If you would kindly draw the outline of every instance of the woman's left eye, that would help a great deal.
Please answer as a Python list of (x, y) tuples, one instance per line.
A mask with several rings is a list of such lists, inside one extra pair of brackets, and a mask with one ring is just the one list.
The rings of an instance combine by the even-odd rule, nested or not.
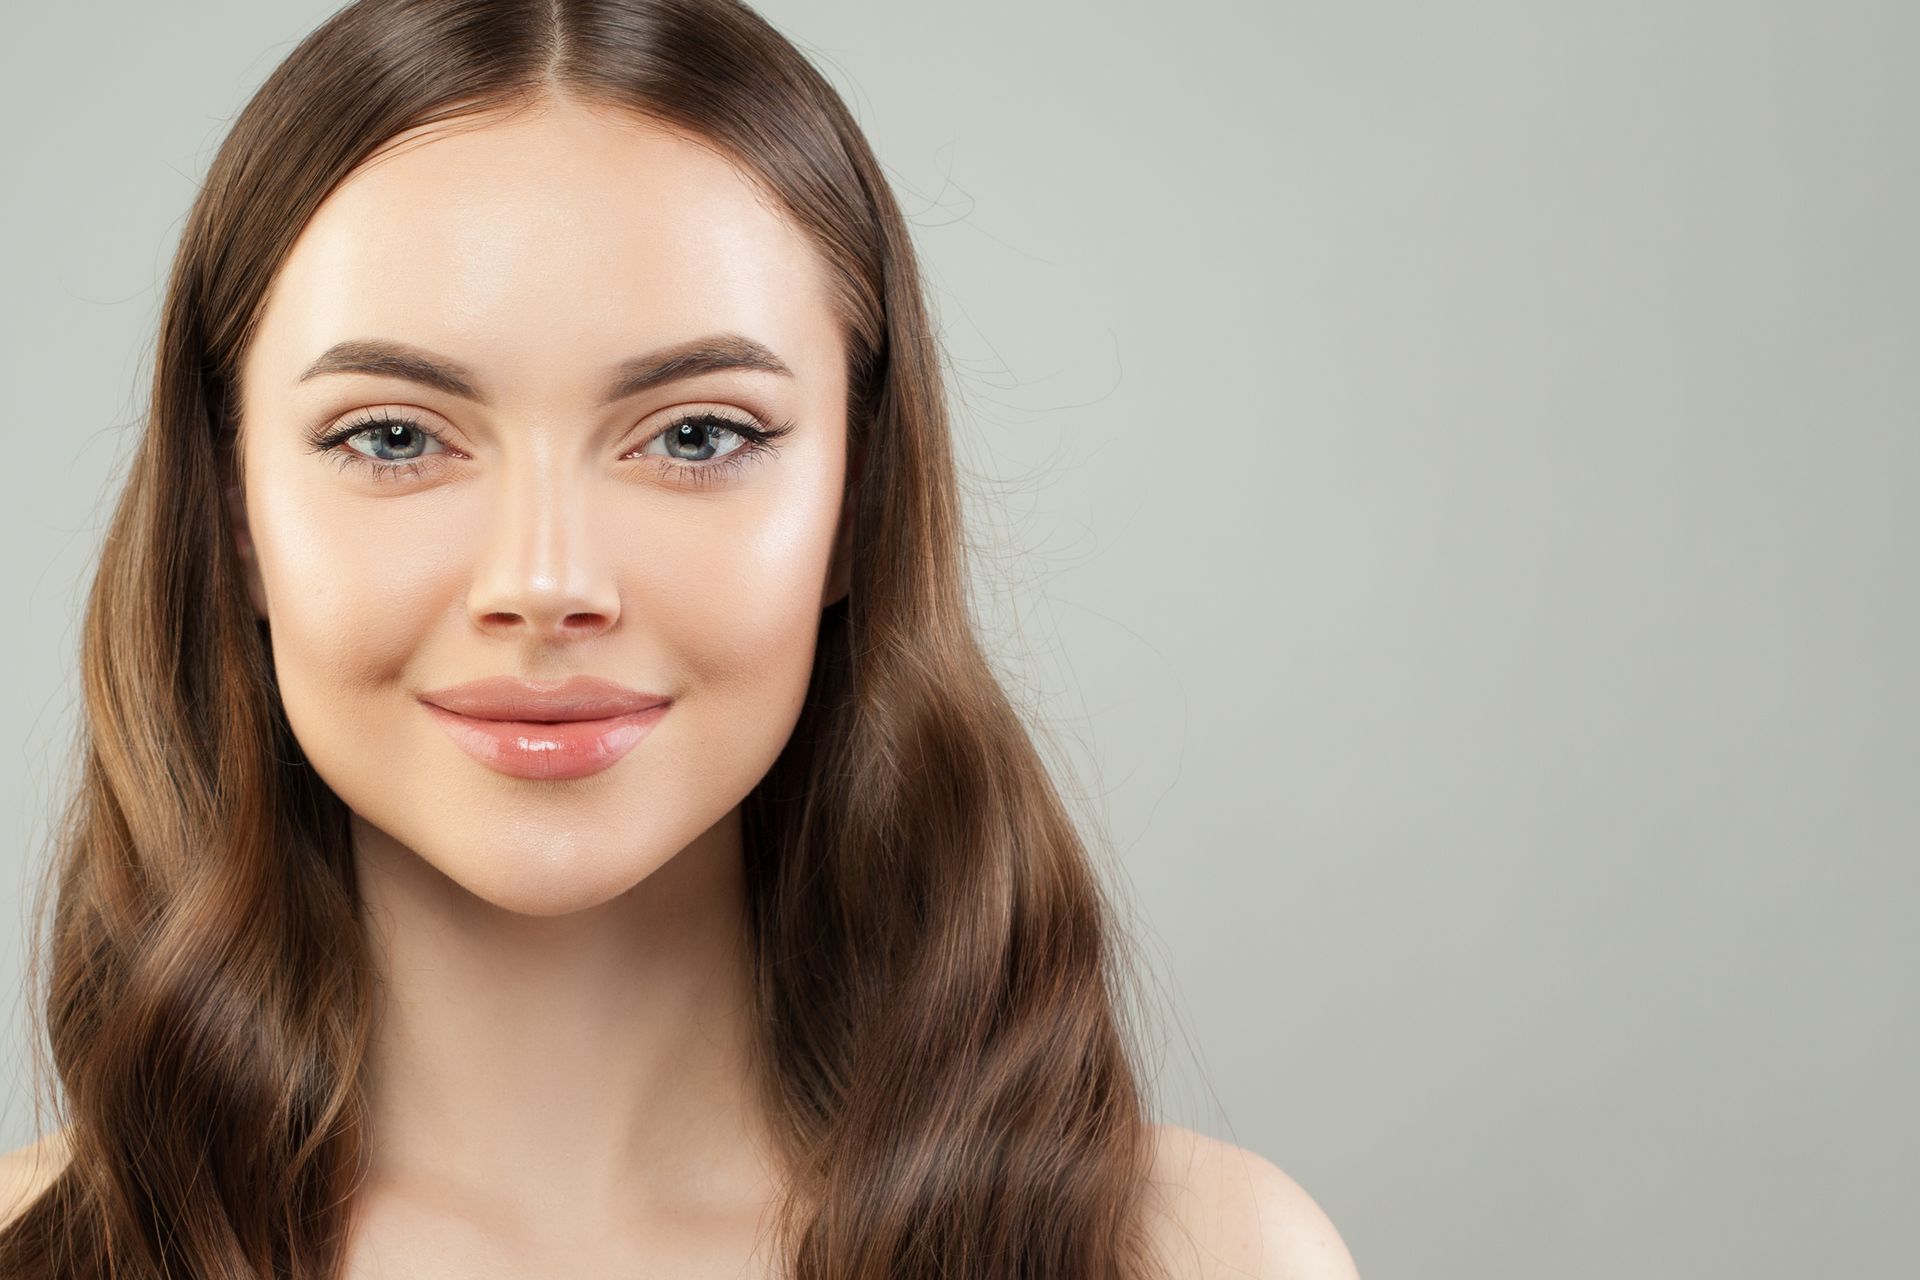
[[(770, 427), (706, 409), (682, 414), (641, 446), (640, 455), (673, 459), (665, 469), (677, 479), (696, 485), (713, 484), (738, 467), (777, 450), (777, 441), (792, 429), (791, 423)], [(652, 451), (655, 444), (663, 446), (660, 452)]]
[[(715, 457), (727, 457), (750, 443), (749, 428), (714, 415), (694, 415), (677, 421), (649, 440), (641, 452), (645, 452), (655, 443), (666, 446), (660, 455), (687, 461), (705, 462)], [(723, 438), (729, 437), (736, 443), (730, 448), (719, 450), (715, 444), (716, 432)], [(690, 457), (673, 451), (683, 447), (690, 447), (697, 456)]]
[[(664, 469), (678, 478), (697, 485), (714, 483), (727, 472), (764, 453), (775, 452), (778, 440), (792, 430), (791, 422), (771, 427), (708, 410), (685, 413), (653, 436), (633, 456), (663, 457), (672, 460)], [(321, 432), (309, 441), (315, 451), (335, 456), (343, 469), (355, 466), (368, 467), (378, 480), (416, 475), (426, 469), (427, 445), (438, 446), (437, 452), (448, 452), (438, 436), (414, 419), (381, 411), (335, 430)], [(373, 449), (400, 450), (415, 448), (422, 450), (404, 457), (380, 456), (352, 447), (353, 440), (371, 439)]]

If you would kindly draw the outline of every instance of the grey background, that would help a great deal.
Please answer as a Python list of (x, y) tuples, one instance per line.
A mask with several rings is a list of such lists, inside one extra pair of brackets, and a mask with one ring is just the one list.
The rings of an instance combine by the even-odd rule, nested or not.
[[(1008, 675), (1112, 849), (1156, 980), (1162, 1117), (1250, 1146), (1293, 1174), (1334, 1218), (1367, 1278), (1914, 1276), (1916, 1013), (1916, 528), (1920, 23), (1913, 5), (1859, 3), (841, 3), (771, 0), (761, 10), (812, 54), (852, 104), (897, 183), (929, 270), (953, 375), (983, 604)], [(231, 114), (332, 3), (16, 5), (0, 60), (4, 132), (5, 564), (4, 809), (2, 982), (17, 992), (28, 891), (54, 801), (49, 757), (75, 722), (75, 614), (146, 389), (158, 293), (187, 205)], [(16, 995), (0, 1050), (0, 1144), (33, 1137), (24, 1007)]]

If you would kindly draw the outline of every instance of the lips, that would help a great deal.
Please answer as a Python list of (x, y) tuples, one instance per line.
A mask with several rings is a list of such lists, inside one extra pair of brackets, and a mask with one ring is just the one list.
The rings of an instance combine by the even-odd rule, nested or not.
[(578, 676), (554, 684), (495, 677), (421, 694), (421, 701), (452, 740), (477, 761), (502, 774), (522, 779), (552, 781), (574, 779), (602, 772), (634, 748), (669, 710), (672, 701), (663, 695), (639, 692), (595, 677)]
[(638, 691), (612, 681), (579, 674), (559, 682), (544, 682), (505, 677), (480, 679), (421, 694), (420, 700), (473, 719), (508, 721), (554, 722), (605, 719), (639, 712), (670, 701), (665, 695)]

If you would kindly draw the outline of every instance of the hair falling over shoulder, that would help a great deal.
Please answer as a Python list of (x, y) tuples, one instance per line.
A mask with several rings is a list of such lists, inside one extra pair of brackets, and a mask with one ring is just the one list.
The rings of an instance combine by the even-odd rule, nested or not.
[(787, 748), (744, 806), (761, 1069), (792, 1177), (780, 1218), (783, 1267), (796, 1280), (1135, 1280), (1149, 1269), (1140, 1219), (1151, 1137), (1125, 1010), (1132, 990), (1113, 903), (1027, 729), (982, 652), (969, 610), (960, 507), (938, 356), (911, 239), (879, 165), (844, 102), (800, 52), (753, 11), (730, 0), (359, 0), (307, 36), (248, 102), (221, 146), (185, 225), (163, 303), (150, 405), (86, 604), (82, 650), (84, 715), (47, 886), (54, 899), (44, 944), (44, 1032), (65, 1109), (70, 1157), (56, 1180), (0, 1236), (0, 1274), (14, 1280), (72, 1277), (329, 1280), (338, 1276), (370, 1134), (356, 1079), (369, 1042), (374, 974), (363, 945), (344, 806), (307, 767), (280, 708), (270, 654), (220, 513), (234, 458), (235, 379), (275, 270), (320, 202), (372, 152), (408, 129), (446, 127), (555, 94), (632, 110), (704, 137), (761, 181), (829, 263), (849, 345), (849, 449), (858, 450), (852, 594), (824, 610), (809, 698)]

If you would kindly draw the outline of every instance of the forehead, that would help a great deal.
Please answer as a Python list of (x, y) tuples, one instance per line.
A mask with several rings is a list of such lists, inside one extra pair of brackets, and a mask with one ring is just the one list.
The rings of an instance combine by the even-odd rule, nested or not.
[(329, 195), (300, 233), (270, 290), (244, 375), (250, 393), (284, 387), (323, 349), (346, 338), (391, 338), (446, 352), (485, 371), (489, 386), (566, 394), (599, 389), (606, 368), (633, 353), (716, 331), (741, 333), (771, 347), (802, 377), (827, 375), (841, 360), (840, 338), (819, 256), (800, 231), (742, 171), (702, 142), (626, 112), (556, 103), (507, 116), (403, 135), (367, 161)]

